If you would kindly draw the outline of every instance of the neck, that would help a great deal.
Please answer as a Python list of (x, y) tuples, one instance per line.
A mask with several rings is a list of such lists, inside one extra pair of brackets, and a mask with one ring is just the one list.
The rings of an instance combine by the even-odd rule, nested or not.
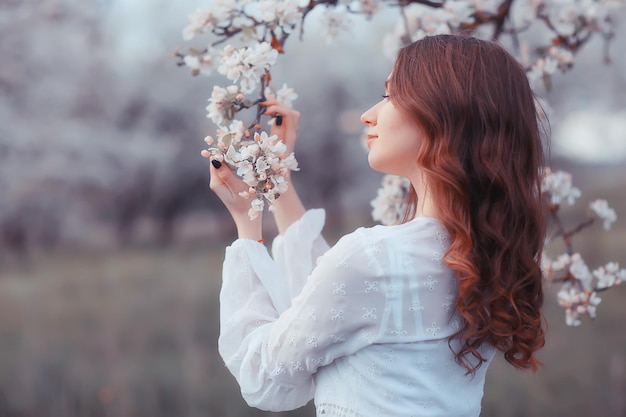
[(433, 195), (427, 184), (421, 171), (419, 171), (409, 179), (417, 195), (417, 205), (415, 213), (415, 217), (427, 217), (438, 218), (438, 213), (437, 206), (433, 197)]

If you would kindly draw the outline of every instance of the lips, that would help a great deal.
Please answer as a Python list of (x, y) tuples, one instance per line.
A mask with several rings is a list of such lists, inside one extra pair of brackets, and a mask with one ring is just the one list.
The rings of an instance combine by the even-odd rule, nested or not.
[(369, 148), (371, 144), (378, 136), (376, 135), (367, 135), (367, 144), (368, 148)]

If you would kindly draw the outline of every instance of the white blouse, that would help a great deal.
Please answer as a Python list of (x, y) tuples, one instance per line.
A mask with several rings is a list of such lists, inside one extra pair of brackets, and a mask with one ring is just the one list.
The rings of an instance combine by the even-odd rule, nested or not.
[[(242, 394), (249, 405), (266, 410), (281, 411), (299, 408), (314, 398), (317, 416), (330, 417), (479, 416), (486, 370), (496, 351), (490, 346), (481, 346), (481, 354), (486, 360), (473, 377), (466, 375), (466, 370), (457, 364), (447, 339), (460, 328), (461, 320), (455, 310), (457, 284), (454, 274), (441, 260), (449, 244), (445, 228), (434, 218), (418, 218), (402, 225), (361, 228), (342, 238), (330, 249), (320, 234), (325, 220), (325, 211), (317, 209), (307, 212), (272, 244), (273, 260), (262, 243), (241, 238), (227, 248), (223, 269), (223, 284), (220, 297), (221, 313), (220, 354), (240, 385)], [(458, 348), (458, 342), (452, 341), (452, 348)]]

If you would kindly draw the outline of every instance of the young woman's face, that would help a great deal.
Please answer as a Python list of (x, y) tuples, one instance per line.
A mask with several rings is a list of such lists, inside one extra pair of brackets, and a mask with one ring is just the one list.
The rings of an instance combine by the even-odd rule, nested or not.
[(367, 131), (368, 161), (370, 165), (374, 170), (388, 174), (403, 176), (410, 178), (418, 170), (417, 157), (424, 134), (418, 125), (407, 115), (394, 106), (391, 97), (383, 96), (382, 100), (361, 115), (361, 121), (368, 127)]

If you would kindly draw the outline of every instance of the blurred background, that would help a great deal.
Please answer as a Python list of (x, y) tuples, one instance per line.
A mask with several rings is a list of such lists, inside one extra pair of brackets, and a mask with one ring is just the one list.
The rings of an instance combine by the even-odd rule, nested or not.
[[(177, 68), (173, 56), (178, 47), (187, 47), (180, 36), (189, 14), (204, 2), (193, 0), (0, 0), (0, 417), (65, 417), (84, 416), (157, 417), (200, 416), (223, 417), (277, 415), (251, 409), (241, 400), (237, 385), (217, 354), (218, 298), (224, 249), (235, 237), (235, 229), (222, 204), (209, 192), (207, 161), (199, 156), (204, 136), (215, 131), (203, 111), (214, 83), (225, 85), (224, 78), (192, 77), (188, 68)], [(330, 46), (314, 26), (306, 27), (303, 42), (291, 37), (273, 72), (273, 85), (289, 84), (300, 95), (294, 106), (302, 112), (298, 157), (303, 172), (293, 177), (308, 207), (326, 207), (329, 221), (325, 233), (330, 242), (359, 225), (372, 225), (369, 203), (376, 193), (381, 175), (370, 170), (358, 139), (362, 130), (358, 116), (381, 96), (391, 62), (382, 51), (382, 36), (394, 26), (396, 14), (391, 10), (366, 23), (355, 16), (353, 29)], [(605, 197), (619, 216), (610, 233), (597, 224), (576, 236), (574, 246), (593, 269), (612, 260), (626, 267), (626, 12), (617, 15), (616, 37), (610, 47), (611, 64), (604, 63), (604, 43), (592, 40), (579, 55), (573, 71), (555, 76), (552, 90), (537, 89), (550, 105), (552, 133), (551, 167), (570, 171), (583, 196), (562, 214), (569, 225), (584, 219), (587, 202)], [(547, 285), (546, 316), (549, 338), (540, 356), (545, 366), (535, 374), (515, 371), (498, 357), (489, 372), (483, 403), (483, 416), (626, 416), (626, 289), (622, 287), (603, 293), (597, 319), (574, 329), (566, 326), (555, 296), (558, 287)], [(279, 415), (312, 416), (315, 411), (310, 407)], [(274, 233), (271, 223), (265, 235)]]

